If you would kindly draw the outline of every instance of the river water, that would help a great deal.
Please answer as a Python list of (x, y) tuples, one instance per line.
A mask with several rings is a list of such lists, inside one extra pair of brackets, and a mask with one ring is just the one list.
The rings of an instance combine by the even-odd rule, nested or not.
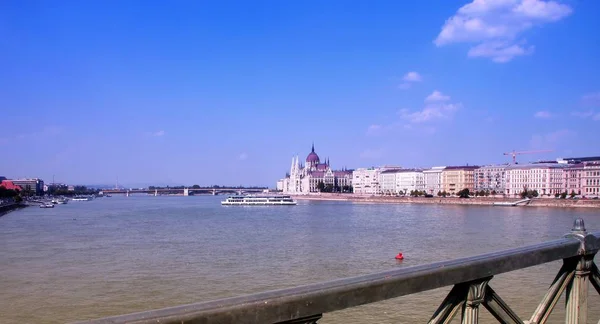
[[(583, 217), (589, 231), (600, 231), (600, 212), (589, 209), (508, 208), (477, 206), (358, 204), (349, 202), (301, 201), (295, 207), (221, 207), (217, 196), (174, 197), (115, 196), (86, 202), (70, 202), (52, 209), (28, 208), (10, 213), (0, 218), (0, 323), (61, 323), (140, 311), (294, 286), (468, 256), (555, 239), (569, 231), (575, 217)], [(324, 315), (320, 323), (423, 323), (429, 319), (451, 287), (431, 291)], [(560, 267), (560, 261), (497, 276), (489, 283), (524, 320), (530, 317)], [(590, 285), (589, 323), (597, 323), (600, 318), (600, 299)], [(564, 323), (564, 302), (558, 304), (549, 322)], [(483, 322), (494, 322), (490, 315), (482, 310)], [(406, 256), (404, 261), (395, 261), (394, 256), (401, 251)]]

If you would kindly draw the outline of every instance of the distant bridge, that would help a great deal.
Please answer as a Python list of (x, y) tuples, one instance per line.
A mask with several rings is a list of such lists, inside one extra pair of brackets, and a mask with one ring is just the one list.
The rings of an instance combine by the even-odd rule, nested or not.
[(227, 188), (221, 187), (219, 188), (171, 188), (149, 189), (110, 189), (102, 190), (104, 194), (124, 194), (128, 195), (133, 194), (152, 194), (156, 195), (167, 194), (182, 194), (186, 196), (195, 193), (205, 193), (215, 195), (222, 193), (259, 193), (269, 188), (241, 188), (231, 187)]

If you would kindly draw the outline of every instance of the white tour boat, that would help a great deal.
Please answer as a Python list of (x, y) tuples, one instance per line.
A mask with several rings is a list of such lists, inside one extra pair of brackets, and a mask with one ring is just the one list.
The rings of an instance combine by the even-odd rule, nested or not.
[(90, 197), (75, 197), (70, 200), (74, 201), (90, 201), (93, 199)]
[(287, 205), (295, 205), (298, 203), (289, 196), (279, 195), (249, 195), (247, 196), (230, 196), (225, 200), (220, 203), (223, 205), (247, 205), (254, 206)]

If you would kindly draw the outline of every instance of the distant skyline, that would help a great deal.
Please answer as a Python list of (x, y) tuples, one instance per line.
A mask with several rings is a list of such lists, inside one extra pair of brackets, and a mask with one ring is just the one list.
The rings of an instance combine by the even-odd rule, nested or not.
[(598, 1), (487, 0), (426, 2), (286, 1), (176, 1), (73, 1), (3, 1), (0, 5), (0, 117), (4, 128), (0, 136), (0, 177), (34, 177), (72, 184), (119, 183), (127, 185), (272, 185), (289, 170), (292, 156), (306, 157), (313, 142), (320, 158), (329, 158), (334, 169), (398, 164), (404, 167), (504, 163), (512, 160), (501, 153), (516, 150), (553, 150), (545, 153), (517, 157), (520, 162), (555, 159), (559, 157), (600, 155), (597, 140), (600, 136), (600, 26)]

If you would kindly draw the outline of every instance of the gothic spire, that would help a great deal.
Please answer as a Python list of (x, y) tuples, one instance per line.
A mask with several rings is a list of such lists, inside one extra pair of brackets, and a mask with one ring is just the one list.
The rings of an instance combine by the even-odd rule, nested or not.
[(315, 152), (314, 149), (314, 143), (313, 141), (312, 146), (311, 152), (314, 153)]

